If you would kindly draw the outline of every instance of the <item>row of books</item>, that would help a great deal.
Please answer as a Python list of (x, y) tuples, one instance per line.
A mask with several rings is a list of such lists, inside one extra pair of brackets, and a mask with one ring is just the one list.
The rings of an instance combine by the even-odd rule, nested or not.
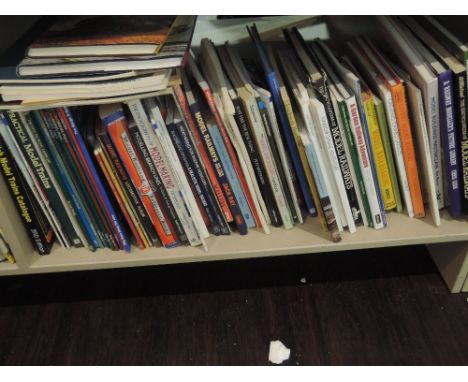
[(79, 100), (132, 95), (165, 89), (170, 83), (176, 69), (182, 65), (186, 59), (195, 27), (196, 16), (62, 16), (58, 17), (43, 17), (4, 54), (0, 61), (0, 94), (4, 103), (12, 105), (43, 105), (54, 101)]
[(383, 230), (387, 225), (387, 212), (405, 213), (412, 218), (421, 218), (430, 213), (434, 226), (441, 225), (440, 209), (446, 207), (455, 218), (467, 214), (464, 179), (463, 132), (466, 128), (466, 66), (461, 61), (468, 49), (432, 17), (377, 17), (378, 27), (394, 54), (384, 52), (367, 37), (359, 37), (347, 42), (346, 55), (336, 55), (326, 42), (319, 40), (306, 42), (298, 28), (284, 30), (284, 42), (264, 44), (255, 26), (247, 27), (257, 60), (243, 58), (229, 42), (216, 47), (209, 39), (203, 39), (197, 54), (191, 54), (169, 88), (158, 92), (101, 100), (98, 106), (52, 107), (28, 111), (4, 111), (0, 126), (0, 157), (2, 171), (32, 239), (41, 254), (49, 253), (54, 239), (66, 248), (79, 247), (130, 250), (131, 243), (144, 249), (153, 246), (174, 247), (185, 243), (206, 248), (206, 239), (211, 235), (247, 234), (254, 228), (269, 234), (271, 226), (291, 229), (309, 217), (318, 217), (324, 232), (335, 242), (340, 241), (344, 230), (354, 234), (361, 225)]
[(16, 262), (14, 257), (12, 254), (8, 244), (5, 238), (2, 230), (0, 228), (0, 263), (5, 262), (9, 262), (7, 263), (13, 264)]

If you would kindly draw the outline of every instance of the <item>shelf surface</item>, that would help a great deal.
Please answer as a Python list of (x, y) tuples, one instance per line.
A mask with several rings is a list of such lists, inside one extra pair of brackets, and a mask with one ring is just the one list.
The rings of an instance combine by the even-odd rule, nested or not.
[(1, 264), (0, 262), (0, 275), (6, 275), (12, 274), (10, 275), (17, 274), (19, 270), (17, 264), (11, 264), (6, 262), (2, 262)]
[(326, 233), (322, 231), (317, 218), (309, 218), (305, 223), (290, 230), (274, 228), (269, 236), (258, 230), (252, 230), (247, 236), (241, 236), (235, 233), (229, 236), (210, 237), (207, 241), (209, 249), (207, 253), (200, 247), (183, 247), (172, 249), (157, 248), (142, 250), (135, 248), (129, 253), (101, 250), (91, 252), (85, 249), (77, 249), (67, 250), (56, 245), (51, 254), (46, 256), (41, 256), (36, 253), (31, 257), (30, 268), (13, 270), (10, 274), (21, 273), (36, 273), (138, 266), (232, 259), (338, 251), (380, 247), (437, 243), (463, 241), (468, 241), (468, 225), (466, 220), (454, 220), (446, 213), (442, 213), (442, 224), (438, 228), (433, 225), (430, 216), (423, 219), (412, 219), (403, 214), (389, 213), (388, 218), (388, 227), (379, 231), (361, 226), (354, 235), (344, 232), (342, 242), (332, 244)]

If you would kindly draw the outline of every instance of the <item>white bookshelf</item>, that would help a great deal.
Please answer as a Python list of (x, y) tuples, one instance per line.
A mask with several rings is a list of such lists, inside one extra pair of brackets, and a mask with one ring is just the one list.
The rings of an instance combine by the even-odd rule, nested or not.
[[(320, 227), (317, 218), (308, 218), (306, 222), (290, 230), (274, 228), (269, 236), (258, 230), (253, 230), (246, 236), (241, 236), (235, 233), (229, 236), (212, 237), (208, 239), (208, 253), (199, 248), (183, 247), (173, 249), (155, 248), (143, 250), (134, 247), (130, 253), (101, 250), (93, 252), (83, 249), (67, 250), (55, 245), (50, 255), (42, 256), (35, 252), (24, 229), (10, 197), (4, 179), (0, 176), (0, 226), (3, 230), (17, 261), (15, 265), (0, 263), (0, 276), (40, 273), (142, 266), (191, 262), (316, 253), (384, 247), (393, 247), (422, 244), (427, 245), (451, 291), (455, 292), (468, 291), (468, 225), (465, 219), (455, 220), (446, 213), (442, 213), (442, 223), (440, 227), (434, 227), (429, 216), (423, 219), (412, 219), (403, 214), (389, 213), (388, 218), (388, 227), (381, 230), (360, 227), (355, 234), (344, 233), (341, 243), (332, 243)], [(195, 47), (202, 37), (215, 37), (215, 42), (220, 43), (227, 39), (241, 43), (246, 38), (245, 23), (238, 20), (219, 21), (211, 17), (202, 17), (197, 26), (194, 39)], [(303, 22), (303, 17), (280, 18), (263, 18), (255, 20), (261, 32), (265, 31), (272, 36), (276, 35), (273, 29), (289, 25), (293, 22)], [(307, 29), (308, 37), (320, 36), (325, 39), (328, 35), (328, 31), (323, 23), (317, 23)]]

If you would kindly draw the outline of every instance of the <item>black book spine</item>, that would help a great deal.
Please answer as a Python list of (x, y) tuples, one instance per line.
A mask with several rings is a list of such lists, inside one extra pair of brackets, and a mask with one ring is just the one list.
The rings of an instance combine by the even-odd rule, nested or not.
[(2, 137), (0, 135), (0, 162), (1, 172), (8, 186), (9, 192), (14, 201), (15, 206), (19, 214), (31, 240), (40, 255), (49, 255), (53, 244), (53, 233), (52, 228), (35, 200), (27, 184), (15, 162)]
[(143, 228), (151, 241), (153, 246), (157, 246), (161, 245), (160, 240), (148, 215), (143, 204), (140, 199), (137, 191), (128, 175), (120, 158), (117, 154), (113, 145), (107, 133), (103, 130), (98, 133), (98, 137), (110, 160), (111, 167), (115, 174), (120, 180), (131, 204), (133, 208), (136, 212)]
[(220, 233), (224, 235), (229, 235), (230, 231), (229, 227), (225, 219), (222, 211), (218, 204), (216, 196), (209, 182), (199, 157), (197, 154), (194, 142), (193, 143), (192, 137), (184, 122), (178, 124), (178, 131), (184, 147), (192, 161), (195, 174), (199, 181), (207, 201), (208, 206), (211, 210), (220, 229)]
[(142, 166), (147, 174), (148, 181), (159, 202), (160, 200), (169, 217), (168, 222), (175, 231), (180, 241), (184, 242), (187, 241), (187, 236), (179, 219), (165, 187), (158, 172), (145, 143), (138, 129), (137, 125), (133, 124), (129, 124), (128, 129), (135, 147), (141, 159)]
[(182, 123), (167, 123), (167, 129), (169, 134), (182, 165), (187, 178), (191, 180), (190, 184), (193, 194), (196, 196), (198, 204), (202, 207), (211, 223), (211, 227), (215, 235), (220, 235), (220, 227), (213, 212), (210, 208), (196, 173), (195, 172), (192, 159), (185, 148), (179, 133)]
[(330, 130), (333, 140), (338, 160), (348, 199), (354, 220), (357, 225), (362, 224), (362, 218), (357, 197), (355, 188), (352, 179), (349, 164), (347, 160), (343, 141), (336, 118), (327, 88), (325, 77), (322, 77), (322, 79), (316, 82), (314, 85), (320, 96), (320, 100), (324, 105), (326, 112)]
[(239, 99), (233, 99), (233, 103), (235, 108), (235, 113), (234, 117), (239, 128), (241, 135), (246, 147), (250, 159), (252, 163), (261, 192), (267, 208), (271, 223), (273, 226), (278, 227), (282, 225), (282, 221), (275, 201), (273, 193), (267, 179), (265, 167), (258, 153), (258, 148), (253, 140), (249, 126), (246, 119), (246, 114), (243, 105)]
[(66, 212), (62, 201), (52, 182), (51, 177), (34, 146), (30, 136), (25, 126), (17, 113), (8, 110), (5, 115), (9, 123), (10, 129), (15, 139), (39, 182), (40, 182), (54, 213), (57, 217), (62, 230), (65, 234), (68, 240), (74, 245), (79, 246), (84, 246), (77, 234)]
[(468, 216), (468, 135), (467, 106), (467, 100), (466, 96), (467, 92), (467, 84), (466, 71), (456, 74), (453, 83), (455, 88), (453, 93), (457, 96), (458, 102), (455, 102), (458, 124), (459, 128), (457, 133), (460, 144), (460, 148), (459, 157), (461, 165), (461, 176), (463, 189), (462, 196), (462, 209), (464, 214)]
[(243, 217), (230, 184), (228, 180), (216, 149), (213, 142), (207, 126), (201, 113), (200, 108), (197, 102), (196, 102), (189, 105), (191, 111), (197, 128), (202, 138), (202, 141), (206, 151), (207, 152), (215, 170), (217, 177), (229, 206), (231, 212), (236, 225), (241, 235), (244, 235), (248, 233), (247, 225)]

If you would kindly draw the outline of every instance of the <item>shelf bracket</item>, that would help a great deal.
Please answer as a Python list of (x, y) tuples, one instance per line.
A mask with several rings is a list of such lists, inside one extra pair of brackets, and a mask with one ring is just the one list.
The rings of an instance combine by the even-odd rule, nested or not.
[(464, 292), (468, 291), (468, 242), (464, 241), (465, 242), (441, 243), (426, 245), (442, 276), (451, 292), (454, 293)]

